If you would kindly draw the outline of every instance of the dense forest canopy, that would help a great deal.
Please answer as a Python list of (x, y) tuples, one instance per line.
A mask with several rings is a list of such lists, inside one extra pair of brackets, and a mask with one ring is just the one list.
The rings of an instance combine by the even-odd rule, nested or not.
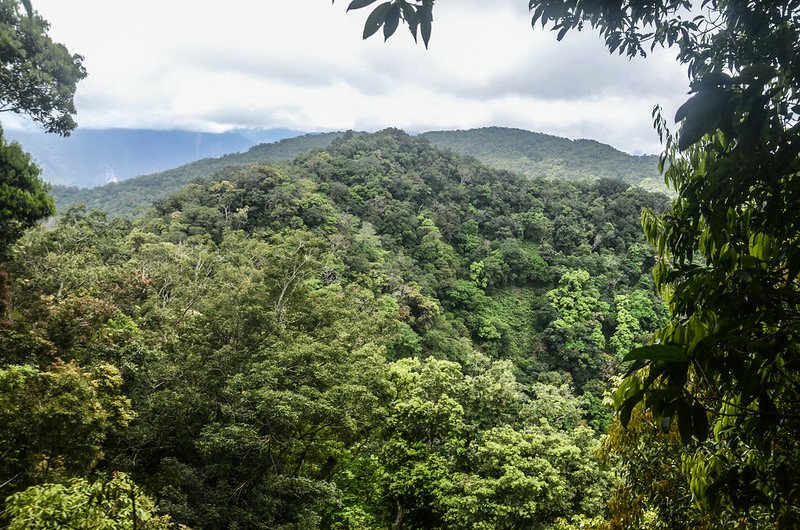
[(139, 215), (152, 206), (153, 202), (164, 198), (179, 191), (182, 187), (198, 179), (209, 179), (217, 172), (227, 167), (247, 164), (269, 162), (273, 163), (288, 161), (299, 155), (314, 149), (328, 147), (333, 140), (342, 136), (343, 132), (309, 134), (275, 142), (256, 145), (245, 152), (225, 155), (221, 157), (203, 159), (157, 173), (143, 175), (119, 182), (93, 188), (83, 188), (59, 185), (53, 186), (53, 195), (58, 211), (65, 210), (75, 204), (82, 204), (91, 209), (101, 209), (114, 216), (132, 217)]
[[(561, 137), (502, 127), (486, 127), (477, 129), (449, 131), (432, 131), (421, 134), (439, 148), (452, 150), (460, 155), (472, 156), (490, 166), (531, 176), (571, 180), (620, 179), (652, 191), (667, 191), (657, 173), (657, 156), (632, 156), (595, 141), (585, 140), (574, 141)], [(63, 186), (54, 186), (53, 193), (58, 210), (64, 210), (73, 204), (83, 204), (89, 207), (101, 209), (112, 215), (130, 217), (140, 214), (154, 202), (176, 192), (185, 185), (196, 179), (211, 178), (214, 173), (226, 167), (261, 162), (285, 162), (313, 149), (327, 147), (334, 140), (342, 136), (344, 132), (310, 134), (255, 146), (245, 152), (201, 160), (159, 173), (144, 175), (126, 181), (88, 189)]]
[[(76, 208), (65, 213), (55, 227), (32, 229), (16, 246), (7, 266), (14, 282), (0, 338), (10, 353), (0, 375), (4, 444), (15, 449), (2, 463), (7, 518), (19, 526), (36, 507), (78, 503), (99, 476), (142, 497), (137, 516), (168, 526), (167, 518), (194, 528), (312, 527), (479, 528), (554, 527), (603, 520), (616, 469), (629, 465), (594, 459), (612, 415), (603, 401), (626, 350), (643, 342), (665, 316), (647, 271), (653, 259), (638, 229), (641, 208), (665, 209), (666, 198), (614, 180), (571, 183), (523, 177), (437, 150), (426, 140), (391, 129), (377, 134), (342, 138), (329, 148), (300, 156), (287, 166), (251, 165), (222, 171), (213, 181), (189, 185), (132, 223)], [(133, 511), (123, 495), (93, 517), (114, 517), (114, 509)]]
[[(653, 121), (666, 146), (659, 162), (674, 199), (613, 179), (569, 181), (534, 178), (487, 166), (395, 129), (360, 135), (349, 133), (279, 166), (261, 163), (228, 167), (162, 197), (133, 221), (75, 205), (48, 225), (35, 225), (54, 208), (28, 156), (0, 139), (2, 227), (0, 258), (0, 522), (9, 529), (66, 528), (541, 528), (546, 529), (793, 528), (799, 525), (798, 369), (800, 110), (797, 69), (800, 41), (800, 2), (703, 1), (696, 18), (685, 18), (692, 1), (641, 2), (531, 1), (532, 20), (564, 34), (588, 26), (600, 32), (610, 51), (645, 56), (649, 47), (675, 45), (693, 81), (691, 98), (678, 110), (679, 133), (673, 134), (656, 108)], [(56, 44), (54, 61), (15, 62), (13, 44), (3, 59), (14, 84), (41, 66), (67, 61), (65, 78), (50, 78), (61, 92), (28, 83), (32, 95), (65, 96), (42, 114), (35, 98), (19, 108), (58, 133), (70, 131), (73, 84), (83, 76), (81, 60)], [(391, 37), (403, 21), (428, 46), (433, 22), (433, 0), (353, 0), (349, 9), (373, 6), (362, 35)], [(26, 19), (15, 2), (2, 2), (5, 43), (22, 35), (49, 46), (45, 23), (30, 10)]]
[[(706, 509), (723, 512), (745, 507), (770, 514), (780, 527), (798, 525), (800, 510), (796, 494), (800, 481), (800, 457), (795, 444), (798, 434), (798, 347), (800, 295), (799, 210), (796, 203), (800, 169), (800, 1), (754, 2), (743, 0), (664, 0), (653, 2), (614, 2), (529, 0), (532, 23), (556, 31), (559, 40), (571, 31), (590, 27), (603, 37), (609, 52), (644, 57), (657, 46), (677, 48), (677, 59), (688, 68), (692, 95), (675, 113), (681, 130), (673, 136), (658, 107), (653, 111), (654, 125), (666, 148), (660, 160), (665, 180), (678, 195), (665, 215), (646, 212), (643, 223), (648, 239), (659, 252), (653, 278), (670, 309), (670, 320), (656, 335), (655, 344), (631, 352), (626, 358), (638, 362), (617, 392), (617, 403), (623, 424), (628, 423), (635, 408), (643, 406), (666, 426), (676, 419), (684, 444), (692, 445), (696, 453), (685, 461), (685, 474), (699, 503)], [(385, 39), (393, 35), (401, 20), (428, 45), (433, 17), (433, 0), (395, 0), (374, 6), (364, 26), (364, 39), (382, 29)], [(372, 6), (376, 0), (353, 0), (347, 10)]]
[(605, 178), (620, 180), (654, 191), (667, 192), (657, 171), (657, 155), (636, 156), (621, 152), (608, 145), (593, 140), (583, 139), (571, 140), (550, 135), (506, 127), (483, 127), (478, 129), (447, 131), (432, 131), (421, 134), (439, 148), (450, 149), (462, 155), (472, 156), (489, 166), (519, 173), (532, 177), (571, 180), (592, 180)]

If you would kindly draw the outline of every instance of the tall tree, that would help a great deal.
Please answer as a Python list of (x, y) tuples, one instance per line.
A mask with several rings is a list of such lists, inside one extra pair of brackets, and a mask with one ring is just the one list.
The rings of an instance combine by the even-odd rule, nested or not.
[[(39, 177), (40, 170), (32, 161), (29, 155), (22, 150), (18, 143), (6, 144), (1, 127), (0, 130), (0, 262), (7, 259), (10, 246), (21, 236), (24, 230), (32, 226), (38, 221), (55, 213), (54, 201), (48, 193), (48, 187)], [(0, 268), (0, 320), (5, 316), (8, 304), (8, 274)]]

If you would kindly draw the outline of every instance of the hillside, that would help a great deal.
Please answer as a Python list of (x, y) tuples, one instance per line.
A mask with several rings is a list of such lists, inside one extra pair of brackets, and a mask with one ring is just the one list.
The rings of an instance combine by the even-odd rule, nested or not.
[(596, 141), (584, 139), (574, 140), (518, 129), (498, 127), (488, 127), (475, 129), (448, 131), (433, 131), (421, 134), (440, 149), (450, 149), (460, 154), (472, 156), (484, 163), (496, 168), (519, 172), (527, 176), (571, 180), (606, 178), (618, 179), (649, 189), (663, 191), (657, 172), (657, 155), (636, 156), (628, 154)]
[(335, 139), (340, 137), (344, 134), (343, 132), (309, 134), (266, 144), (259, 144), (242, 153), (230, 154), (216, 158), (209, 158), (189, 163), (182, 166), (157, 173), (139, 176), (125, 181), (92, 188), (80, 188), (56, 185), (52, 188), (58, 211), (63, 211), (68, 205), (79, 203), (91, 208), (101, 209), (115, 216), (133, 216), (150, 206), (152, 202), (176, 192), (185, 185), (195, 179), (209, 177), (223, 168), (253, 163), (286, 161), (317, 148), (327, 147)]
[[(626, 351), (646, 341), (664, 313), (649, 272), (653, 259), (640, 230), (640, 212), (645, 205), (661, 212), (667, 199), (619, 181), (570, 182), (529, 177), (489, 167), (396, 130), (346, 138), (281, 165), (261, 164), (222, 168), (212, 180), (194, 181), (132, 221), (79, 210), (31, 231), (20, 241), (6, 270), (13, 279), (11, 320), (0, 327), (0, 343), (11, 359), (0, 370), (0, 403), (6, 403), (2, 424), (11, 427), (1, 468), (0, 499), (29, 487), (66, 476), (110, 476), (109, 503), (118, 495), (193, 528), (563, 528), (562, 521), (603, 518), (617, 472), (612, 461), (595, 458), (612, 416), (603, 402)], [(666, 486), (689, 512), (691, 497), (687, 481), (669, 481), (682, 462), (675, 446), (658, 464)]]
[[(475, 158), (492, 167), (513, 171), (535, 178), (552, 178), (562, 180), (593, 180), (601, 178), (619, 179), (653, 191), (662, 192), (663, 188), (654, 177), (657, 158), (652, 156), (637, 157), (619, 151), (607, 145), (591, 140), (570, 140), (554, 136), (515, 129), (493, 127), (463, 131), (444, 131), (430, 132), (420, 135), (438, 147)], [(91, 189), (57, 186), (52, 190), (60, 211), (70, 204), (82, 203), (91, 208), (99, 208), (114, 215), (127, 216), (134, 215), (149, 206), (153, 201), (173, 193), (193, 179), (209, 177), (224, 167), (253, 163), (286, 161), (317, 148), (324, 148), (345, 132), (311, 134), (255, 146), (246, 152), (228, 155), (218, 158), (201, 160), (173, 169)]]

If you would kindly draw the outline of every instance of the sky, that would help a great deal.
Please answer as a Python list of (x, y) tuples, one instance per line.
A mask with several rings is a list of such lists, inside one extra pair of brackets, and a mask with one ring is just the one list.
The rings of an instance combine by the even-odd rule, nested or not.
[(365, 41), (360, 36), (369, 8), (346, 14), (347, 0), (242, 0), (69, 0), (33, 0), (34, 7), (51, 23), (50, 36), (84, 57), (89, 76), (80, 83), (76, 98), (79, 126), (91, 128), (120, 127), (221, 132), (244, 127), (285, 128), (302, 131), (368, 130), (396, 127), (412, 132), (497, 125), (520, 128), (572, 138), (592, 138), (634, 154), (660, 152), (660, 146), (652, 125), (651, 110), (660, 103), (670, 117), (689, 92), (686, 69), (675, 62), (676, 50), (665, 50), (635, 61), (609, 54), (599, 36), (589, 30), (568, 34), (560, 43), (549, 29), (532, 28), (525, 0), (440, 0), (435, 7), (433, 31), (429, 49), (415, 42), (402, 26), (387, 43), (377, 35)]

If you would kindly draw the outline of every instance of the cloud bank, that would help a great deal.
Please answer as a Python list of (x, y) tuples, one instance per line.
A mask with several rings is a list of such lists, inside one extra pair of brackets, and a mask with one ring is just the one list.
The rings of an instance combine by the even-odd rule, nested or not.
[(676, 64), (673, 50), (662, 51), (644, 60), (609, 55), (599, 37), (589, 31), (571, 34), (559, 43), (552, 32), (531, 28), (526, 1), (502, 0), (490, 3), (473, 0), (454, 0), (438, 2), (430, 50), (416, 44), (402, 28), (386, 44), (378, 36), (362, 42), (361, 29), (367, 11), (345, 14), (346, 1), (306, 0), (276, 1), (138, 0), (132, 3), (112, 0), (35, 0), (34, 5), (52, 24), (51, 35), (84, 57), (89, 76), (80, 86), (77, 97), (80, 126), (179, 129), (219, 132), (242, 127), (280, 127), (310, 131), (347, 129), (374, 130), (390, 126), (416, 131), (497, 125), (517, 127), (574, 138), (593, 138), (633, 153), (660, 151), (649, 114), (654, 104), (662, 104), (669, 116), (685, 97), (688, 87), (684, 68)]

